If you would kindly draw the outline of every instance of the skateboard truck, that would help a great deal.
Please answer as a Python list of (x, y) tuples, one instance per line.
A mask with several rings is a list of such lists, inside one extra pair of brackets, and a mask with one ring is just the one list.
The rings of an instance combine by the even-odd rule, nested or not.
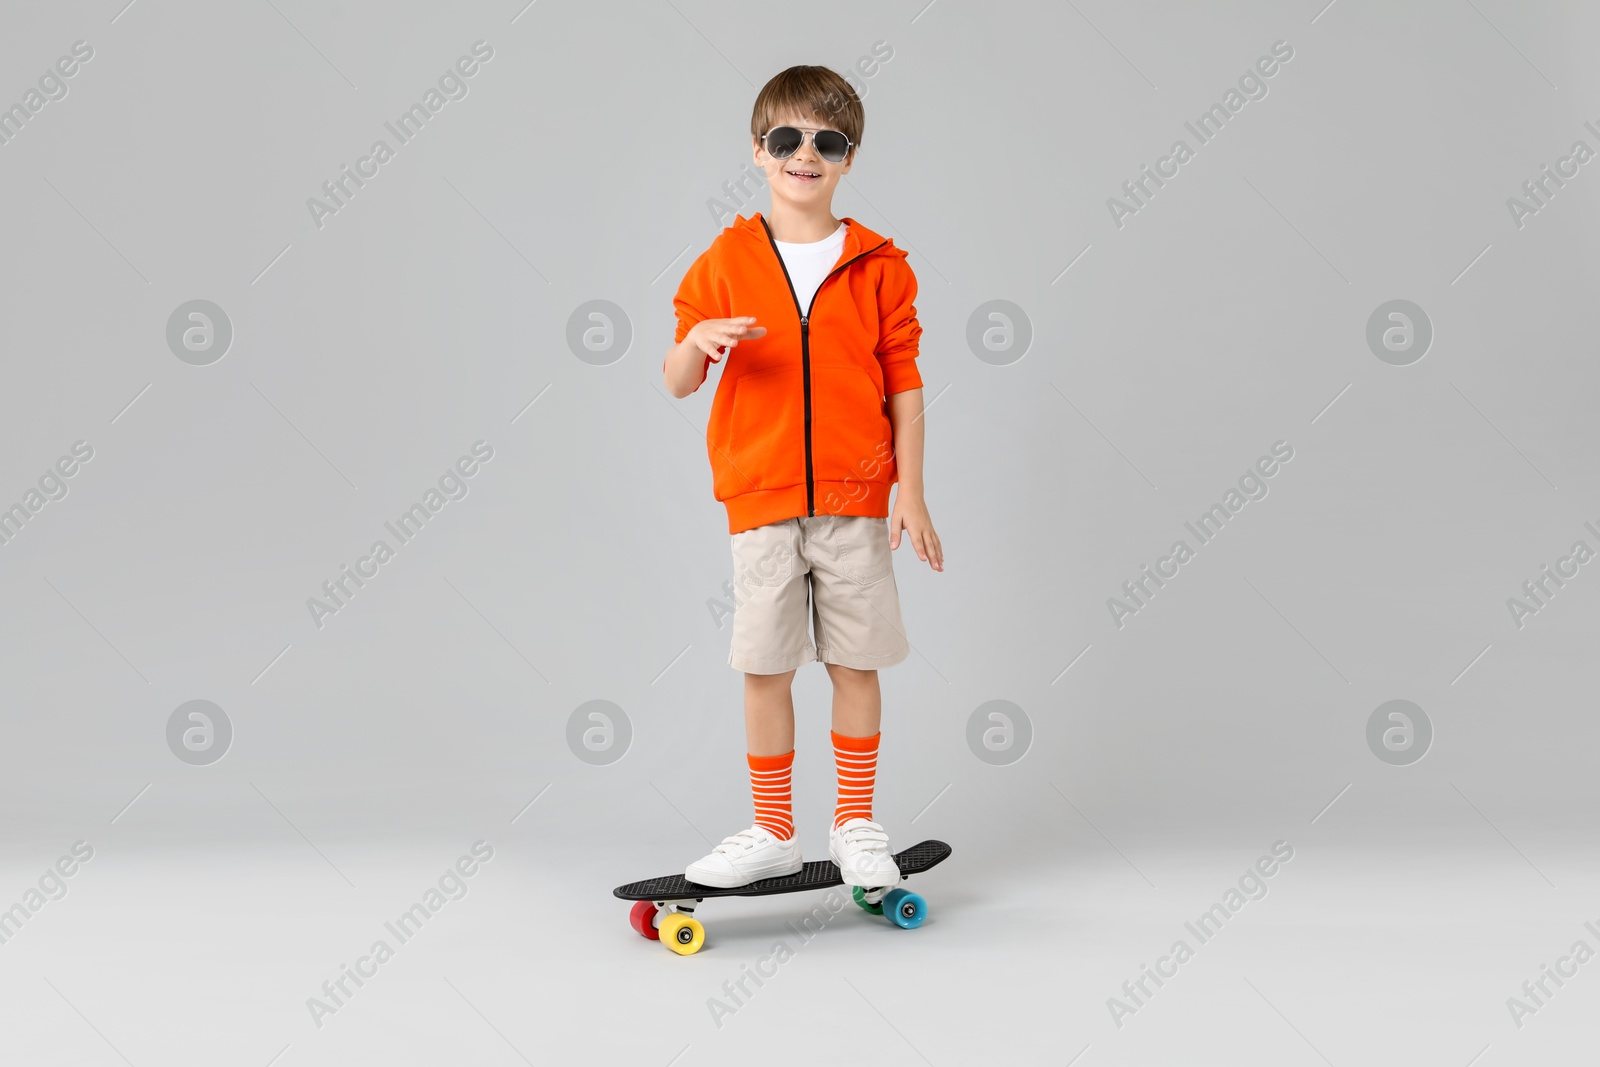
[(701, 902), (703, 898), (688, 899), (680, 899), (658, 900), (652, 902), (657, 910), (652, 919), (653, 924), (659, 928), (660, 922), (666, 915), (677, 912), (693, 915), (695, 905)]

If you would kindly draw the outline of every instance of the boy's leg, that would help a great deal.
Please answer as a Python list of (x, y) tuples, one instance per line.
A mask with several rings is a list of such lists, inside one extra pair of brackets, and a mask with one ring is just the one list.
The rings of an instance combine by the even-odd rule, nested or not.
[(825, 663), (834, 689), (832, 708), (832, 729), (839, 734), (856, 737), (870, 736), (879, 732), (881, 716), (881, 692), (877, 670), (860, 670), (833, 663)]
[(709, 855), (687, 866), (685, 874), (691, 882), (731, 888), (765, 877), (793, 874), (803, 863), (792, 820), (791, 787), (794, 738), (793, 705), (790, 686), (797, 667), (816, 658), (807, 627), (808, 568), (799, 550), (800, 522), (792, 517), (730, 534), (734, 579), (735, 605), (728, 663), (745, 675), (745, 716), (748, 766), (755, 812), (754, 826), (725, 838)]
[(754, 824), (765, 828), (784, 841), (793, 838), (791, 771), (794, 757), (794, 723), (791, 685), (795, 670), (772, 675), (745, 673), (745, 706), (748, 761), (755, 814)]
[(755, 813), (754, 826), (725, 838), (710, 854), (688, 865), (684, 875), (690, 882), (728, 888), (746, 885), (755, 880), (792, 874), (802, 869), (803, 861), (794, 832), (791, 804), (791, 778), (794, 730), (791, 684), (795, 668), (776, 674), (745, 673), (745, 706), (748, 762)]
[(885, 517), (831, 516), (815, 522), (815, 536), (808, 538), (806, 548), (812, 576), (813, 614), (817, 658), (826, 663), (835, 688), (832, 739), (838, 772), (839, 794), (829, 839), (829, 858), (838, 866), (844, 883), (871, 891), (899, 884), (900, 877), (885, 830), (871, 817), (882, 709), (877, 670), (903, 662), (910, 650), (901, 620)]
[(832, 663), (826, 663), (834, 688), (831, 736), (835, 753), (838, 781), (837, 802), (832, 826), (837, 827), (850, 818), (871, 819), (881, 716), (881, 691), (876, 670), (859, 670)]
[(745, 718), (748, 753), (759, 756), (774, 756), (793, 751), (794, 745), (794, 719), (792, 684), (796, 671), (792, 669), (782, 673), (769, 675), (745, 673)]

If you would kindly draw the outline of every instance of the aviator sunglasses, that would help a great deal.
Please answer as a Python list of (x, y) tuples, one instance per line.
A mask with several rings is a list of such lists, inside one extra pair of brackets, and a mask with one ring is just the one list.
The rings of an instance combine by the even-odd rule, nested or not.
[(782, 125), (774, 127), (762, 136), (767, 152), (775, 158), (780, 160), (790, 158), (800, 147), (809, 132), (813, 147), (821, 157), (831, 163), (839, 163), (844, 159), (852, 145), (848, 137), (839, 131), (825, 129), (814, 131), (803, 131), (795, 127)]

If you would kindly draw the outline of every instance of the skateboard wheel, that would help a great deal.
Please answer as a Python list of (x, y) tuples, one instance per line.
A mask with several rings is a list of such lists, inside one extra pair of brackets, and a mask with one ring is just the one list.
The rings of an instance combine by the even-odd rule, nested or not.
[(649, 901), (638, 901), (633, 904), (630, 913), (630, 925), (640, 934), (647, 939), (658, 940), (659, 935), (653, 921), (657, 913), (655, 905)]
[(920, 895), (898, 887), (886, 894), (882, 902), (883, 913), (896, 925), (905, 929), (914, 929), (922, 924), (926, 916), (926, 903)]
[(852, 886), (852, 896), (855, 902), (862, 908), (870, 913), (881, 916), (884, 912), (882, 904), (874, 904), (869, 902), (864, 899), (864, 889), (860, 886)]
[(675, 912), (662, 919), (657, 931), (659, 940), (671, 950), (681, 955), (688, 955), (697, 952), (704, 943), (705, 935), (703, 925), (691, 916), (680, 912)]

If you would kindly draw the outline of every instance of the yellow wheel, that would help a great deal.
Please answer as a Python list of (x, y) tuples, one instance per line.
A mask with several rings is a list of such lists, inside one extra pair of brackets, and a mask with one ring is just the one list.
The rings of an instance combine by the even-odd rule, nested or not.
[(705, 935), (703, 925), (691, 916), (681, 912), (673, 912), (661, 920), (657, 929), (658, 936), (661, 943), (680, 955), (688, 955), (696, 952), (704, 945)]

